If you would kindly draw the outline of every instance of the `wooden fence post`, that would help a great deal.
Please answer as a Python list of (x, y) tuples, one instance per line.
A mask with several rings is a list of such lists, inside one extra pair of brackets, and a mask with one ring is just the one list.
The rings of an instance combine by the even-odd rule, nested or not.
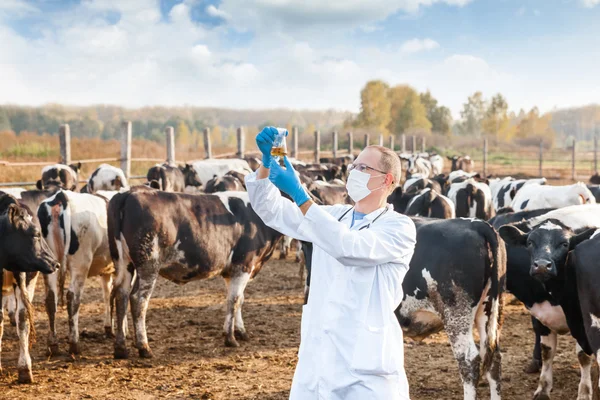
[(317, 130), (314, 133), (315, 142), (314, 145), (314, 162), (319, 164), (320, 160), (320, 132), (321, 131)]
[(402, 153), (406, 153), (406, 136), (407, 135), (403, 134), (401, 136), (401, 151)]
[(64, 124), (59, 127), (60, 158), (61, 157), (60, 163), (65, 165), (71, 164), (71, 153), (70, 132), (70, 128), (68, 124)]
[(298, 156), (298, 128), (299, 127), (295, 126), (292, 129), (292, 144), (291, 157), (293, 158), (297, 158)]
[(332, 134), (332, 152), (334, 160), (336, 157), (337, 159), (338, 141), (338, 133), (337, 131), (333, 131)]
[(348, 144), (348, 151), (349, 155), (353, 155), (353, 133), (351, 132), (347, 132)]
[(394, 136), (392, 135), (390, 135), (389, 140), (389, 147), (393, 152), (394, 150)]
[(539, 177), (542, 178), (543, 176), (543, 140), (540, 140), (539, 149)]
[(244, 156), (245, 142), (245, 134), (244, 129), (243, 127), (239, 127), (238, 129), (237, 127), (237, 157), (239, 158), (243, 158)]
[(488, 152), (488, 139), (486, 138), (484, 138), (483, 149), (483, 172), (484, 178), (487, 177), (487, 172)]
[(411, 147), (412, 153), (416, 153), (417, 151), (416, 140), (416, 136), (413, 135), (412, 138), (412, 149)]
[(208, 159), (212, 158), (212, 153), (210, 135), (210, 128), (205, 128), (203, 134), (204, 132), (204, 145), (206, 157)]
[(576, 140), (574, 137), (573, 141), (572, 150), (572, 180), (576, 180)]
[(594, 143), (593, 141), (594, 149), (594, 174), (597, 174), (598, 172), (598, 139), (597, 134), (598, 133), (594, 132)]
[(170, 165), (174, 165), (175, 163), (175, 145), (174, 128), (170, 126), (167, 126), (165, 130), (167, 152), (166, 163)]
[(132, 125), (131, 121), (123, 121), (121, 127), (121, 155), (120, 166), (124, 173), (127, 179), (131, 174), (131, 152), (132, 130)]
[(364, 147), (366, 148), (368, 145), (369, 147), (370, 137), (368, 133), (364, 135)]
[(382, 146), (383, 148), (384, 139), (383, 134), (379, 134), (379, 146)]

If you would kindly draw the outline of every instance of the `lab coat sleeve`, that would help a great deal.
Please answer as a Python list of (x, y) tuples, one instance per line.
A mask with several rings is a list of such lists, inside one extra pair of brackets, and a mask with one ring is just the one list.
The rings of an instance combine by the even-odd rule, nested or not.
[(304, 235), (298, 232), (298, 228), (304, 217), (298, 206), (286, 198), (282, 197), (280, 191), (272, 184), (268, 178), (262, 179), (257, 179), (256, 172), (248, 175), (245, 179), (246, 186), (249, 194), (249, 198), (253, 209), (266, 225), (287, 236), (300, 240), (311, 242), (310, 236)]
[(305, 216), (298, 229), (301, 235), (310, 236), (313, 243), (334, 258), (343, 265), (351, 267), (373, 267), (381, 264), (393, 262), (408, 265), (412, 256), (416, 242), (416, 228), (410, 219), (403, 216), (382, 219), (374, 223), (369, 229), (357, 230), (351, 230), (344, 224), (339, 222), (328, 213), (317, 207), (311, 206)]

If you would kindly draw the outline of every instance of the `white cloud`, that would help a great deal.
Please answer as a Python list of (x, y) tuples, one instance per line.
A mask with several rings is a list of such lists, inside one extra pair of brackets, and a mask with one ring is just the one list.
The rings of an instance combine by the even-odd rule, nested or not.
[(600, 4), (600, 0), (581, 0), (581, 2), (583, 6), (588, 8), (592, 8)]
[(520, 17), (525, 15), (527, 8), (523, 6), (517, 10), (515, 14)]
[(221, 10), (217, 8), (213, 5), (209, 5), (206, 9), (207, 14), (211, 16), (216, 18), (220, 18), (227, 21), (231, 19), (231, 17), (228, 13)]
[(37, 8), (29, 4), (23, 0), (2, 0), (0, 3), (0, 16), (3, 13), (9, 13), (14, 16), (21, 16), (34, 13), (40, 12)]
[(401, 52), (406, 53), (415, 53), (423, 51), (433, 50), (434, 49), (439, 48), (439, 43), (433, 40), (428, 38), (422, 39), (414, 38), (403, 43), (400, 48)]

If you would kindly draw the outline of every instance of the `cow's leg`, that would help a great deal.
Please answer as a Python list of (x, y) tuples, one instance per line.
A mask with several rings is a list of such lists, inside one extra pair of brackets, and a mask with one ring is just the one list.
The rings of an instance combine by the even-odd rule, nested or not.
[(116, 331), (114, 349), (114, 359), (127, 359), (128, 355), (126, 346), (127, 324), (127, 311), (133, 275), (133, 267), (123, 265), (118, 267), (117, 274), (114, 284), (112, 296), (114, 296), (116, 311)]
[(91, 264), (91, 257), (85, 257), (80, 261), (72, 261), (71, 265), (80, 267), (74, 268), (70, 268), (70, 274), (71, 276), (69, 288), (67, 294), (67, 305), (69, 325), (69, 350), (70, 354), (80, 354), (81, 350), (79, 342), (79, 331), (78, 326), (80, 305), (85, 283)]
[(13, 291), (9, 293), (8, 293), (3, 297), (2, 304), (2, 308), (7, 310), (10, 323), (12, 326), (16, 326), (16, 319), (15, 315), (16, 311), (16, 301), (14, 293), (14, 291)]
[(1, 289), (3, 285), (4, 275), (3, 270), (0, 266), (0, 303), (2, 306), (0, 310), (0, 374), (2, 371), (1, 356), (3, 332), (4, 326), (4, 312), (3, 293)]
[[(491, 363), (488, 370), (486, 373), (486, 377), (489, 383), (490, 389), (490, 400), (500, 400), (501, 396), (501, 353), (500, 348), (496, 348), (493, 353)], [(480, 338), (479, 353), (481, 359), (484, 360), (486, 353), (488, 336), (486, 327), (488, 323), (489, 319), (482, 307), (478, 312), (476, 318), (476, 322)]]
[[(238, 347), (239, 345), (235, 338), (235, 328), (237, 327), (241, 334), (247, 338), (247, 335), (243, 323), (242, 314), (241, 310), (244, 296), (243, 295), (246, 286), (250, 278), (250, 273), (244, 272), (242, 266), (232, 266), (232, 273), (231, 277), (225, 279), (227, 286), (226, 319), (225, 317), (224, 329), (226, 337), (225, 341), (225, 345), (229, 347)], [(234, 321), (234, 314), (235, 316), (235, 324)]]
[(541, 336), (542, 362), (542, 369), (538, 387), (534, 394), (534, 400), (550, 400), (550, 393), (552, 389), (553, 374), (552, 367), (553, 359), (555, 355), (557, 346), (557, 334), (551, 330), (549, 334)]
[(535, 317), (531, 316), (532, 326), (535, 336), (535, 341), (533, 353), (532, 358), (529, 364), (524, 368), (524, 372), (529, 373), (537, 373), (540, 371), (542, 363), (541, 358), (541, 336), (543, 331), (548, 331), (548, 329), (538, 321)]
[[(300, 240), (295, 240), (296, 244), (296, 255), (295, 262), (300, 263), (302, 262), (302, 254), (303, 256), (302, 249), (302, 244)], [(303, 279), (302, 275), (301, 278), (302, 279)]]
[[(17, 304), (16, 320), (17, 324), (17, 331), (19, 339), (19, 354), (17, 366), (18, 368), (18, 383), (33, 383), (31, 358), (29, 353), (30, 317), (26, 305), (29, 301), (29, 297), (28, 288), (24, 293), (21, 289), (19, 284), (15, 289), (15, 297)], [(23, 272), (17, 279), (21, 280), (25, 280), (26, 276)]]
[(44, 275), (44, 279), (46, 292), (45, 305), (46, 311), (48, 316), (49, 328), (47, 343), (48, 349), (48, 355), (51, 356), (59, 354), (59, 349), (58, 340), (56, 332), (56, 314), (58, 302), (58, 272), (51, 273), (53, 274)]
[(153, 355), (148, 343), (146, 327), (146, 314), (149, 303), (158, 275), (159, 265), (155, 262), (150, 262), (143, 265), (136, 270), (137, 275), (130, 295), (132, 316), (135, 333), (135, 346), (137, 347), (140, 357), (145, 358), (151, 358)]
[(110, 300), (111, 292), (113, 284), (112, 277), (112, 273), (107, 275), (101, 275), (100, 277), (102, 288), (104, 301), (105, 311), (104, 328), (105, 334), (107, 338), (114, 338), (113, 329), (113, 325), (111, 309)]
[(469, 316), (466, 321), (465, 318), (459, 318), (455, 315), (445, 317), (445, 328), (456, 360), (463, 384), (464, 400), (477, 400), (477, 387), (480, 376), (480, 368), (481, 358), (476, 344), (473, 338), (472, 323), (468, 322), (472, 315), (470, 311), (465, 311), (465, 316)]
[(591, 370), (592, 360), (592, 356), (586, 354), (577, 342), (576, 348), (576, 352), (578, 360), (580, 364), (580, 368), (581, 374), (580, 382), (578, 390), (578, 395), (577, 400), (592, 400), (593, 393), (592, 384)]

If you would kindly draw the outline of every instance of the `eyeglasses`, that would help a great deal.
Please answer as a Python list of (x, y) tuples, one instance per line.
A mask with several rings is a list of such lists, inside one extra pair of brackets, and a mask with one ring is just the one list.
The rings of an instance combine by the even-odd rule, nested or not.
[(367, 165), (362, 163), (357, 163), (359, 164), (351, 164), (348, 166), (348, 170), (349, 172), (355, 169), (360, 172), (363, 172), (368, 169), (378, 172), (382, 174), (387, 174), (386, 172), (373, 168)]

